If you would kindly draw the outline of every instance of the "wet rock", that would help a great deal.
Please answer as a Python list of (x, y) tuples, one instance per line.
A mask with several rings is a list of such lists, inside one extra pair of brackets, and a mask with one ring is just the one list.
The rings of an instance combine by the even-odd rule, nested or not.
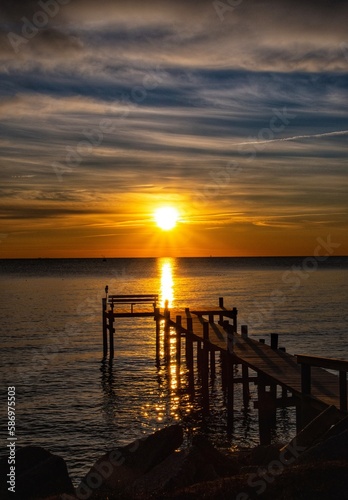
[(74, 494), (74, 489), (64, 459), (40, 447), (34, 446), (29, 446), (17, 449), (16, 453), (15, 474), (15, 495), (8, 491), (8, 486), (6, 477), (9, 472), (9, 465), (6, 458), (0, 461), (0, 474), (1, 478), (0, 493), (0, 498), (3, 499), (29, 500), (40, 499), (54, 495), (63, 494)]
[(159, 464), (175, 451), (182, 444), (183, 438), (182, 428), (176, 424), (165, 428), (145, 438), (136, 441), (124, 447), (118, 447), (108, 452), (98, 459), (77, 489), (77, 496), (90, 499), (100, 498), (104, 495), (109, 494), (116, 498), (127, 498), (126, 493), (123, 494), (124, 490), (132, 484), (136, 480)]

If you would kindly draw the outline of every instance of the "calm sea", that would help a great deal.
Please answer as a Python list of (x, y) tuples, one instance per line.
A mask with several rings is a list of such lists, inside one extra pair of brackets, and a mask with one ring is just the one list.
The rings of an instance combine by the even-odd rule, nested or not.
[[(113, 364), (102, 364), (101, 305), (105, 285), (109, 286), (109, 293), (159, 293), (161, 300), (168, 299), (173, 307), (217, 304), (219, 295), (224, 297), (225, 305), (238, 308), (239, 325), (248, 323), (250, 335), (268, 340), (271, 333), (280, 333), (280, 344), (293, 354), (304, 353), (348, 359), (348, 258), (332, 257), (319, 264), (314, 259), (294, 258), (230, 258), (124, 259), (0, 260), (1, 357), (1, 380), (2, 422), (6, 422), (5, 408), (7, 386), (16, 386), (17, 399), (16, 412), (17, 445), (41, 445), (64, 457), (76, 484), (97, 458), (113, 445), (122, 445), (171, 423), (180, 422), (186, 430), (186, 439), (199, 432), (206, 434), (220, 447), (250, 446), (258, 443), (256, 412), (253, 408), (254, 388), (249, 408), (244, 408), (238, 387), (236, 397), (234, 430), (230, 436), (226, 431), (226, 409), (217, 364), (217, 379), (211, 383), (211, 413), (206, 418), (202, 414), (198, 398), (191, 402), (187, 391), (185, 363), (181, 368), (180, 381), (163, 363), (158, 367), (155, 362), (154, 319), (122, 319), (116, 325), (116, 356)], [(274, 440), (287, 440), (295, 434), (293, 409), (280, 410)], [(1, 436), (7, 436), (5, 428)]]

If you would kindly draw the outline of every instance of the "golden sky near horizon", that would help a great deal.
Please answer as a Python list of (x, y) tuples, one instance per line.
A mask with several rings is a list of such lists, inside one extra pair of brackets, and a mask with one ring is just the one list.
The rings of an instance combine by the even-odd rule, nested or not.
[[(247, 1), (234, 2), (194, 1), (129, 2), (76, 0), (62, 4), (42, 1), (5, 2), (1, 10), (0, 55), (0, 159), (1, 173), (0, 202), (0, 258), (72, 257), (229, 256), (312, 255), (319, 239), (330, 237), (338, 245), (336, 255), (348, 255), (348, 164), (348, 38), (346, 34), (347, 4), (340, 2)], [(170, 206), (179, 211), (178, 221), (173, 229), (165, 231), (155, 223), (155, 210)]]

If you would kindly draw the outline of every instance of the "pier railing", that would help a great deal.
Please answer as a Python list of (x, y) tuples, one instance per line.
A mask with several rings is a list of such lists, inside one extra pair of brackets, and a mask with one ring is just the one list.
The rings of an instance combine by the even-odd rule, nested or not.
[(338, 381), (339, 385), (340, 405), (340, 409), (343, 411), (347, 411), (347, 383), (348, 361), (345, 360), (328, 358), (315, 356), (301, 355), (297, 355), (297, 363), (301, 364), (301, 377), (302, 395), (311, 395), (311, 367), (317, 367), (337, 371), (339, 372), (339, 376)]

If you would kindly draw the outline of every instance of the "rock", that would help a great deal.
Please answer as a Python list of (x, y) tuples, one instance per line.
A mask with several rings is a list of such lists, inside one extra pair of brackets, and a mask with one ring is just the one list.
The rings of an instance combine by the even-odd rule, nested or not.
[(169, 499), (174, 500), (264, 500), (326, 500), (331, 499), (348, 500), (348, 464), (344, 462), (327, 462), (319, 464), (313, 464), (302, 466), (292, 466), (284, 470), (282, 474), (278, 476), (268, 474), (264, 477), (248, 474), (239, 475), (229, 478), (220, 479), (197, 484), (169, 493), (165, 496), (157, 497), (157, 500)]
[(323, 435), (321, 440), (323, 441), (333, 436), (341, 433), (346, 430), (348, 430), (348, 416), (347, 416), (334, 425)]
[(305, 451), (301, 454), (297, 460), (298, 463), (307, 463), (323, 461), (348, 461), (348, 430), (346, 430), (339, 435), (334, 435), (322, 442), (321, 442)]
[(226, 456), (213, 447), (211, 443), (203, 438), (194, 438), (193, 445), (189, 450), (182, 451), (178, 453), (174, 453), (149, 472), (138, 479), (129, 487), (125, 491), (131, 499), (136, 499), (159, 498), (160, 496), (177, 489), (186, 487), (196, 483), (210, 481), (214, 480), (222, 476), (229, 476), (235, 474), (240, 470), (236, 460)]
[(205, 462), (213, 465), (217, 475), (220, 477), (226, 477), (234, 475), (239, 472), (240, 465), (239, 461), (240, 457), (240, 453), (239, 452), (228, 455), (223, 453), (215, 448), (206, 438), (199, 436), (193, 438), (193, 446), (197, 448), (201, 456)]
[(244, 451), (240, 460), (240, 464), (246, 466), (258, 466), (267, 465), (274, 460), (279, 459), (281, 445), (273, 444), (271, 445), (260, 445), (253, 448), (246, 452)]
[(326, 500), (331, 499), (348, 500), (348, 462), (323, 462), (318, 464), (311, 464), (292, 466), (287, 469), (271, 483), (266, 483), (264, 493), (259, 496), (259, 500)]
[(74, 489), (64, 459), (40, 447), (34, 446), (27, 446), (16, 450), (15, 477), (15, 495), (8, 491), (8, 484), (6, 484), (6, 477), (9, 472), (9, 465), (6, 458), (0, 461), (0, 477), (1, 475), (0, 496), (1, 499), (32, 500), (62, 494), (74, 494)]
[(182, 444), (183, 438), (183, 432), (181, 427), (177, 425), (173, 425), (160, 430), (145, 438), (136, 441), (124, 447), (119, 447), (111, 450), (97, 460), (83, 480), (77, 489), (77, 496), (90, 499), (99, 498), (103, 495), (111, 494), (116, 498), (125, 498), (123, 491), (144, 474), (148, 472), (174, 452)]
[(213, 500), (249, 500), (258, 498), (256, 491), (248, 485), (249, 474), (246, 475), (239, 475), (229, 478), (221, 478), (214, 481), (208, 481), (197, 484), (181, 489), (179, 489), (158, 498), (157, 500), (163, 500), (167, 499), (176, 500), (202, 500), (206, 499)]
[(303, 448), (308, 448), (321, 440), (325, 434), (333, 425), (337, 425), (342, 419), (342, 413), (334, 406), (329, 406), (311, 421), (285, 446), (281, 450), (284, 454), (295, 446)]

